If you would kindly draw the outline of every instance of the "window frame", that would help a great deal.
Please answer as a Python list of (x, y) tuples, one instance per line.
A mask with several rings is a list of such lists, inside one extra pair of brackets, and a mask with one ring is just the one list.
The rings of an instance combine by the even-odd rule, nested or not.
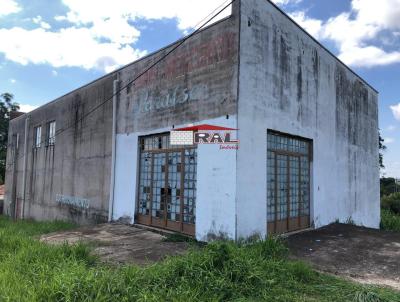
[(34, 135), (33, 148), (35, 149), (39, 149), (41, 147), (42, 143), (42, 125), (38, 125), (34, 127)]
[[(46, 136), (46, 145), (47, 147), (52, 146), (54, 146), (56, 141), (56, 121), (54, 120), (52, 120), (47, 123)], [(53, 129), (53, 133), (51, 133), (51, 130)], [(52, 129), (52, 125), (54, 125), (54, 129), (53, 127)]]

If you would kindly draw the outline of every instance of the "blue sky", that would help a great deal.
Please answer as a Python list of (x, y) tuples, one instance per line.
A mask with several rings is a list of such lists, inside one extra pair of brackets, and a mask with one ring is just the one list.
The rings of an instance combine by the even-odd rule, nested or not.
[[(182, 37), (219, 5), (230, 1), (220, 0), (145, 0), (44, 0), (40, 1), (22, 0), (0, 0), (0, 92), (12, 92), (25, 111), (35, 108), (144, 55), (154, 51)], [(286, 12), (316, 38), (380, 92), (380, 127), (388, 149), (385, 153), (386, 176), (400, 176), (400, 0), (337, 0), (333, 1), (313, 0), (273, 0)], [(230, 14), (227, 10), (224, 15)]]

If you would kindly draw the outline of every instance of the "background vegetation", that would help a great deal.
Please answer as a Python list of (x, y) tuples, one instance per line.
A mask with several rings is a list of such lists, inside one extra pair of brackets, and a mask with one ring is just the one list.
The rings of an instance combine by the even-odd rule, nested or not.
[(383, 177), (380, 180), (380, 190), (382, 198), (384, 196), (385, 196), (389, 195), (393, 193), (400, 192), (400, 183), (395, 184), (397, 183), (396, 182), (395, 178), (387, 177), (389, 178)]
[(400, 193), (394, 193), (381, 197), (381, 209), (382, 207), (381, 216), (381, 228), (385, 230), (396, 231), (400, 231)]
[(33, 239), (41, 233), (70, 228), (72, 225), (58, 222), (54, 223), (12, 222), (4, 218), (0, 218), (0, 301), (261, 301), (400, 301), (400, 293), (382, 288), (364, 286), (313, 271), (310, 267), (302, 263), (288, 260), (286, 248), (283, 243), (273, 238), (266, 241), (236, 244), (229, 242), (213, 243), (201, 248), (196, 246), (186, 255), (167, 259), (163, 262), (144, 268), (133, 266), (112, 267), (101, 263), (90, 254), (90, 248), (81, 244), (73, 246), (50, 246)]
[(4, 93), (0, 95), (0, 184), (4, 184), (5, 177), (6, 163), (7, 148), (8, 140), (8, 133), (10, 117), (11, 112), (19, 111), (19, 105), (13, 101), (13, 95), (8, 93)]

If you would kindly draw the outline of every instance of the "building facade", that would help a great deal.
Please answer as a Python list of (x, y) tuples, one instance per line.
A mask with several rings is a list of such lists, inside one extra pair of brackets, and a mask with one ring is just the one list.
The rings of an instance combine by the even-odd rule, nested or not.
[[(233, 3), (232, 15), (204, 29), (189, 39), (133, 83), (129, 83), (174, 48), (178, 42), (122, 68), (10, 122), (10, 146), (7, 157), (5, 212), (18, 218), (51, 219), (67, 219), (82, 223), (113, 221), (142, 224), (181, 232), (205, 241), (220, 237), (234, 239), (324, 226), (337, 220), (377, 228), (380, 222), (378, 148), (378, 96), (376, 91), (317, 42), (274, 5), (266, 0), (237, 0)], [(189, 127), (199, 143), (171, 144), (171, 134), (184, 137)]]

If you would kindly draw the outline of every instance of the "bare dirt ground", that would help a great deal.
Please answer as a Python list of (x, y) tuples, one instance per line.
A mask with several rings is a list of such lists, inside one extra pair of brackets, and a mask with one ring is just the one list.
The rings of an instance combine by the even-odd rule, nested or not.
[[(314, 231), (310, 231), (289, 236), (287, 240), (291, 253), (292, 258), (302, 260), (309, 263), (315, 268), (320, 271), (342, 276), (363, 283), (388, 286), (400, 290), (400, 233), (394, 233), (346, 225), (335, 224)], [(103, 261), (115, 264), (132, 263), (143, 265), (159, 261), (167, 256), (183, 254), (189, 248), (189, 244), (184, 242), (165, 242), (165, 236), (149, 230), (120, 224), (104, 224), (95, 226), (83, 227), (75, 230), (44, 235), (40, 240), (52, 244), (61, 244), (65, 242), (74, 243), (81, 241), (90, 242), (95, 248), (95, 252)]]
[(292, 256), (297, 259), (303, 260), (311, 264), (317, 270), (346, 277), (362, 283), (382, 285), (391, 287), (400, 290), (400, 233), (388, 232), (358, 227), (350, 225), (335, 224), (313, 231), (306, 232), (293, 235), (288, 238), (288, 243)]
[(49, 234), (43, 235), (39, 240), (52, 244), (61, 244), (67, 242), (73, 244), (81, 241), (91, 243), (95, 248), (94, 252), (104, 261), (115, 264), (130, 263), (134, 263), (140, 265), (150, 264), (159, 261), (168, 256), (183, 254), (188, 248), (190, 244), (183, 242), (165, 242), (166, 237), (158, 233), (135, 227), (119, 224), (103, 224), (101, 225), (83, 227), (75, 230)]

